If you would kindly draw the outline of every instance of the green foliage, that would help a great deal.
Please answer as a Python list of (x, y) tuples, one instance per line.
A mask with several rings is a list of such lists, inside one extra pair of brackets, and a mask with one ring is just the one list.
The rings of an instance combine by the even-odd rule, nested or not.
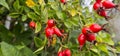
[[(85, 46), (83, 48), (81, 52), (78, 48), (79, 46), (77, 39), (78, 35), (81, 33), (81, 29), (84, 25), (88, 25), (92, 23), (96, 23), (103, 24), (107, 22), (103, 19), (103, 18), (99, 16), (94, 12), (89, 12), (88, 7), (84, 8), (83, 7), (83, 6), (79, 4), (82, 3), (80, 0), (68, 0), (66, 5), (65, 3), (65, 5), (59, 2), (61, 1), (57, 0), (34, 0), (34, 6), (33, 4), (31, 8), (26, 2), (31, 0), (0, 0), (0, 40), (0, 56), (57, 56), (58, 51), (62, 46), (62, 49), (68, 48), (71, 50), (72, 56), (116, 56), (118, 52), (119, 54), (120, 52), (120, 44), (116, 45), (115, 44), (112, 39), (110, 34), (109, 34), (104, 31), (102, 31), (96, 34), (97, 35), (96, 40), (97, 38), (97, 44), (91, 46), (89, 42), (86, 42)], [(48, 40), (46, 36), (45, 38), (45, 29), (47, 25), (47, 23), (46, 25), (48, 19), (53, 19), (57, 22), (56, 25), (58, 28), (63, 29), (67, 35), (64, 41), (62, 41), (60, 37), (54, 36), (56, 38), (55, 43), (50, 46), (48, 46)], [(11, 19), (10, 22), (10, 29), (8, 29), (5, 27), (5, 23), (7, 15), (8, 17), (9, 15)], [(28, 25), (30, 21), (32, 21), (36, 22), (36, 27), (35, 29), (31, 29)], [(91, 1), (93, 2), (95, 1)], [(92, 4), (94, 3), (90, 3)], [(6, 8), (8, 9), (5, 9)]]

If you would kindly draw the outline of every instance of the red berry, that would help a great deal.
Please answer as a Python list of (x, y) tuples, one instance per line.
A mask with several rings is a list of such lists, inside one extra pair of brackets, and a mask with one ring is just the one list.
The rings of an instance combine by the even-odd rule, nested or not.
[(105, 10), (102, 10), (98, 12), (99, 15), (106, 18), (107, 16), (107, 14)]
[(86, 27), (84, 27), (83, 29), (82, 27), (82, 32), (85, 36), (86, 35), (90, 32), (91, 32), (90, 28)]
[(29, 27), (34, 29), (36, 27), (36, 23), (33, 21), (32, 20), (29, 24)]
[(87, 41), (92, 42), (96, 40), (96, 38), (95, 33), (90, 33), (92, 34), (88, 34), (87, 38), (86, 36)]
[(116, 5), (110, 1), (108, 0), (106, 0), (102, 2), (102, 4), (105, 8), (106, 9), (114, 8)]
[(96, 2), (100, 3), (102, 1), (100, 0), (96, 0)]
[(100, 9), (101, 6), (102, 8), (102, 4), (99, 2), (95, 2), (93, 6), (93, 9), (96, 10)]
[(56, 27), (53, 28), (55, 34), (60, 37), (60, 36), (64, 36), (63, 35), (60, 30)]
[(52, 37), (52, 36), (54, 33), (53, 28), (46, 27), (48, 28), (45, 29), (45, 33), (47, 38)]
[(80, 34), (78, 37), (78, 40), (80, 47), (83, 47), (84, 43), (85, 45), (86, 40), (86, 36), (84, 34)]
[(71, 52), (70, 49), (65, 49), (63, 52), (64, 56), (71, 56)]
[(58, 52), (57, 56), (63, 56), (63, 52), (61, 51), (59, 52)]
[(50, 21), (49, 19), (47, 23), (48, 27), (52, 27), (55, 26), (55, 21), (52, 19), (50, 19)]
[(91, 26), (90, 24), (90, 30), (91, 28), (92, 32), (96, 33), (102, 30), (102, 27), (100, 25), (96, 24), (92, 24)]
[(60, 0), (61, 3), (66, 3), (66, 0)]

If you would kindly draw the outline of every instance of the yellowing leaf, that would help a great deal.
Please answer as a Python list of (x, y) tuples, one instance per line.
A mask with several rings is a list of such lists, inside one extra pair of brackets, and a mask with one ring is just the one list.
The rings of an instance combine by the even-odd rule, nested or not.
[(73, 16), (75, 16), (77, 12), (76, 11), (75, 9), (72, 9), (68, 12)]
[(80, 15), (82, 15), (82, 13), (80, 12), (76, 12)]
[(26, 3), (28, 7), (32, 7), (36, 5), (35, 4), (33, 0), (27, 0)]
[(45, 4), (44, 1), (45, 0), (40, 0), (38, 1), (40, 5)]
[(56, 43), (56, 37), (53, 37), (52, 45), (53, 47)]

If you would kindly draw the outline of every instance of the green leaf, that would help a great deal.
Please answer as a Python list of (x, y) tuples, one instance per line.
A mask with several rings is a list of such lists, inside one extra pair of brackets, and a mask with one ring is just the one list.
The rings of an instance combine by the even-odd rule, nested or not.
[(26, 15), (33, 20), (37, 20), (39, 18), (34, 12), (30, 12)]
[(59, 19), (64, 20), (64, 16), (62, 12), (58, 11), (57, 10), (56, 14)]
[(37, 5), (33, 7), (34, 12), (38, 15), (40, 15), (41, 12), (39, 6)]
[(0, 25), (0, 39), (2, 39), (2, 41), (11, 42), (11, 41), (13, 38), (13, 34), (7, 29), (6, 29), (4, 25)]
[(0, 5), (1, 5), (5, 7), (9, 10), (9, 7), (6, 1), (7, 0), (0, 0)]
[(13, 12), (13, 13), (8, 14), (13, 18), (18, 18), (20, 15), (20, 13)]
[(104, 33), (100, 32), (99, 35), (99, 37), (101, 37), (103, 42), (104, 42), (110, 45), (114, 45), (114, 43), (111, 37), (108, 33)]
[(13, 5), (13, 6), (15, 10), (19, 10), (20, 9), (19, 0), (16, 0)]
[(23, 14), (22, 17), (22, 21), (26, 21), (27, 20), (27, 16)]
[(34, 40), (36, 47), (39, 47), (43, 45), (43, 42), (40, 38), (34, 37)]
[(1, 43), (1, 48), (3, 55), (4, 56), (23, 56), (18, 50), (17, 48), (11, 45), (4, 42)]
[(98, 49), (94, 46), (90, 49), (90, 50), (99, 55), (100, 56), (100, 53)]
[[(40, 47), (35, 51), (34, 52), (35, 54), (39, 54), (44, 48), (45, 45), (47, 41), (47, 40), (46, 36), (43, 42), (42, 42), (42, 46)], [(36, 38), (36, 42), (39, 42), (41, 41), (37, 39)], [(39, 44), (37, 43), (35, 43), (37, 44)], [(40, 44), (41, 44), (40, 42), (39, 45)]]
[(120, 46), (117, 46), (116, 49), (120, 54)]
[(107, 46), (104, 44), (98, 44), (97, 47), (99, 49), (107, 54), (108, 54)]
[(32, 53), (34, 52), (28, 48), (29, 47), (23, 46), (16, 46), (20, 49), (19, 50), (23, 55), (24, 56), (38, 56)]
[(48, 18), (48, 12), (47, 8), (45, 8), (41, 10), (42, 12), (41, 13), (41, 17), (42, 15), (41, 20), (43, 22), (47, 22)]
[(1, 48), (0, 49), (0, 56), (3, 56)]
[(72, 24), (68, 21), (64, 21), (64, 23), (67, 28), (71, 28), (72, 26)]
[(41, 47), (35, 51), (34, 52), (35, 54), (39, 54), (44, 48), (44, 46)]
[(39, 22), (36, 23), (35, 33), (38, 33), (41, 29), (41, 23)]

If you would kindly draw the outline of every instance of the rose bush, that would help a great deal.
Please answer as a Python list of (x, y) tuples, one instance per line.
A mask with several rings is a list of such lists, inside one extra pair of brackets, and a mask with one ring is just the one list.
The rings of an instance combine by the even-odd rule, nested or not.
[[(100, 16), (95, 12), (94, 11), (90, 12), (88, 9), (89, 7), (82, 8), (84, 7), (81, 4), (83, 3), (82, 0), (61, 0), (63, 1), (57, 0), (0, 0), (0, 42), (0, 56), (57, 56), (59, 52), (65, 50), (65, 49), (69, 49), (69, 55), (74, 56), (116, 56), (120, 51), (120, 44), (118, 43), (119, 44), (114, 43), (111, 37), (112, 37), (112, 34), (107, 33), (106, 31), (102, 30), (97, 33), (95, 33), (96, 38), (95, 36), (96, 43), (94, 44), (88, 41), (82, 45), (82, 49), (80, 50), (79, 48), (81, 44), (80, 43), (78, 40), (78, 35), (82, 33), (82, 28), (86, 26), (87, 27), (95, 23), (102, 25), (106, 24), (107, 21), (102, 17)], [(55, 30), (58, 34), (58, 29), (60, 34), (60, 30), (61, 32), (60, 36), (56, 36), (58, 35), (56, 34), (52, 34), (51, 40), (47, 38), (45, 29), (46, 30), (48, 23), (47, 23), (49, 19), (51, 19), (55, 20), (55, 25), (53, 26), (54, 32)], [(48, 30), (48, 36), (51, 31)], [(94, 1), (91, 2), (91, 4), (93, 4), (92, 2), (96, 2)], [(6, 23), (6, 21), (8, 22), (10, 23)], [(84, 42), (85, 41), (80, 41), (82, 42)], [(12, 19), (7, 19), (10, 18)], [(32, 22), (31, 24), (29, 23)]]

